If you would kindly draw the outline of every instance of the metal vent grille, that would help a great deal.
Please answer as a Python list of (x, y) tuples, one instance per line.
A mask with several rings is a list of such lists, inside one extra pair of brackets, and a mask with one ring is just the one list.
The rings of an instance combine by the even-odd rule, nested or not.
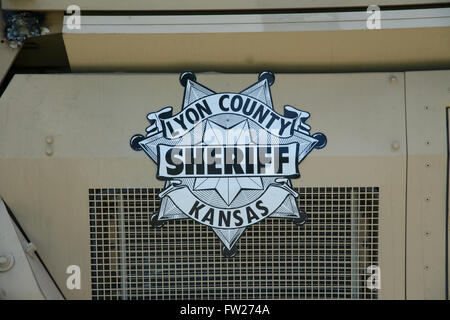
[(379, 191), (378, 187), (304, 187), (296, 189), (299, 193), (299, 206), (308, 213), (309, 219), (305, 225), (298, 227), (288, 220), (269, 218), (248, 228), (238, 243), (239, 254), (231, 259), (224, 258), (220, 251), (221, 243), (210, 229), (189, 219), (171, 221), (161, 228), (153, 229), (149, 223), (150, 215), (159, 209), (158, 193), (162, 190), (153, 188), (125, 189), (89, 189), (92, 299), (378, 299), (378, 291), (366, 288), (367, 267), (378, 264), (378, 237)]

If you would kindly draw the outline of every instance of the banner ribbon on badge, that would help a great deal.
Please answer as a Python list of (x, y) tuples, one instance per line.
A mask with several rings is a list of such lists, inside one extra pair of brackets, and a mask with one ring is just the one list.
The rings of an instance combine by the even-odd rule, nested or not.
[(186, 186), (173, 187), (163, 193), (165, 194), (160, 194), (160, 198), (168, 197), (178, 209), (185, 213), (191, 218), (202, 224), (215, 228), (228, 229), (233, 229), (245, 227), (259, 222), (268, 217), (280, 207), (289, 195), (293, 195), (294, 191), (287, 184), (281, 183), (272, 183), (266, 190), (260, 198), (255, 202), (244, 206), (231, 208), (219, 208), (205, 203), (194, 196)]
[(272, 134), (281, 138), (287, 138), (292, 136), (296, 131), (309, 135), (310, 127), (305, 122), (311, 115), (307, 112), (298, 110), (293, 107), (288, 105), (284, 106), (284, 115), (279, 114), (267, 105), (256, 99), (242, 94), (230, 93), (218, 93), (207, 96), (196, 101), (185, 107), (182, 111), (175, 115), (172, 115), (173, 107), (167, 107), (159, 111), (148, 114), (147, 118), (151, 124), (147, 128), (147, 137), (163, 132), (164, 137), (171, 139), (176, 139), (181, 137), (190, 131), (200, 122), (214, 115), (228, 113), (237, 114), (251, 119), (262, 128), (268, 131)]

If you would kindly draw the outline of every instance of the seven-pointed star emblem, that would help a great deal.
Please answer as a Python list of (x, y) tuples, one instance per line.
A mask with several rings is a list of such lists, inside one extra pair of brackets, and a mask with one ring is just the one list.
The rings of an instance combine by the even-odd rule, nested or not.
[(262, 72), (257, 83), (238, 93), (217, 93), (197, 83), (193, 73), (183, 73), (179, 79), (185, 89), (181, 112), (173, 116), (171, 106), (147, 115), (150, 125), (147, 129), (147, 137), (136, 135), (131, 138), (130, 144), (135, 151), (143, 150), (158, 166), (158, 178), (165, 181), (164, 190), (158, 195), (161, 199), (160, 211), (152, 216), (152, 225), (159, 226), (170, 220), (190, 218), (211, 228), (222, 242), (224, 255), (230, 257), (236, 254), (236, 243), (247, 227), (268, 218), (291, 218), (297, 225), (306, 222), (306, 214), (298, 209), (295, 200), (298, 196), (289, 179), (299, 177), (298, 164), (315, 148), (320, 149), (326, 145), (326, 137), (320, 133), (309, 135), (310, 128), (305, 122), (310, 113), (285, 105), (284, 115), (277, 114), (273, 108), (270, 87), (274, 81), (274, 75), (270, 72)]

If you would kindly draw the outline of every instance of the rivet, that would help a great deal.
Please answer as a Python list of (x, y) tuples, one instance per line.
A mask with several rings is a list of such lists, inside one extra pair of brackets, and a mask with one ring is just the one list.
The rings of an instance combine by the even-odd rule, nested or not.
[(4, 254), (0, 256), (0, 272), (5, 272), (9, 270), (13, 267), (14, 263), (14, 258), (12, 254)]
[(55, 141), (54, 140), (53, 136), (47, 136), (45, 139), (45, 140), (47, 144), (51, 144)]
[(425, 232), (425, 236), (428, 237), (432, 236), (431, 235), (431, 232)]
[(425, 265), (424, 268), (427, 272), (429, 269), (430, 269), (428, 265)]
[(46, 147), (45, 151), (46, 155), (51, 156), (53, 153), (53, 149), (50, 145)]
[(34, 244), (35, 243), (30, 242), (28, 243), (27, 243), (24, 249), (25, 249), (25, 252), (31, 256), (33, 256), (34, 252), (36, 252), (37, 248), (36, 247)]
[(425, 143), (428, 147), (431, 143), (431, 140), (425, 140)]
[(425, 199), (426, 202), (429, 202), (430, 200), (430, 196), (426, 196)]
[(393, 141), (395, 142), (392, 142), (391, 146), (393, 150), (398, 150), (400, 149), (400, 145), (398, 141)]
[(4, 256), (0, 256), (0, 266), (6, 266), (9, 262), (8, 258)]
[(431, 163), (430, 162), (426, 162), (425, 165), (428, 169), (429, 168), (431, 167)]
[(390, 84), (394, 85), (398, 83), (398, 78), (395, 76), (393, 75), (389, 77), (389, 80)]
[(424, 106), (425, 110), (429, 110), (429, 106), (427, 105)]

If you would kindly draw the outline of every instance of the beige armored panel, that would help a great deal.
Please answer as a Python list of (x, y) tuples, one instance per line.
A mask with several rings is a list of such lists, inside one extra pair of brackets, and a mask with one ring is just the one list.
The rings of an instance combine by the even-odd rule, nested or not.
[(35, 245), (27, 240), (18, 226), (10, 217), (6, 207), (0, 197), (0, 281), (0, 299), (49, 299), (54, 300), (63, 299), (63, 297), (37, 254)]
[[(243, 269), (247, 274), (266, 274), (272, 281), (265, 289), (275, 286), (281, 288), (277, 296), (288, 298), (314, 298), (405, 299), (405, 221), (407, 153), (405, 99), (405, 81), (403, 73), (358, 73), (352, 74), (277, 74), (272, 93), (275, 109), (280, 113), (283, 105), (292, 105), (310, 112), (312, 116), (308, 121), (314, 131), (321, 131), (328, 136), (328, 147), (314, 152), (300, 164), (301, 179), (292, 180), (300, 194), (299, 205), (309, 214), (310, 222), (301, 228), (284, 219), (269, 219), (263, 224), (250, 227), (239, 242), (240, 251), (234, 262), (246, 266), (240, 270), (220, 254), (220, 243), (207, 227), (184, 221), (172, 222), (160, 229), (149, 229), (148, 215), (158, 210), (157, 192), (164, 184), (156, 179), (156, 166), (144, 154), (133, 151), (129, 145), (130, 137), (147, 127), (146, 114), (169, 105), (178, 110), (184, 95), (176, 74), (159, 74), (15, 75), (0, 103), (0, 193), (17, 217), (28, 236), (36, 245), (44, 262), (67, 299), (131, 298), (145, 295), (163, 299), (185, 297), (206, 298), (227, 296), (228, 291), (217, 292), (209, 287), (215, 282), (194, 279), (196, 270), (208, 275), (219, 266), (222, 277), (233, 272), (237, 278)], [(217, 92), (238, 92), (256, 82), (256, 74), (205, 74), (197, 74), (197, 81)], [(68, 265), (81, 266), (81, 290), (69, 290), (66, 286)], [(367, 288), (368, 267), (380, 266), (381, 290)], [(184, 256), (199, 263), (195, 269), (188, 264), (175, 263)], [(297, 278), (294, 287), (275, 274)], [(443, 286), (433, 287), (433, 297), (443, 297)], [(243, 291), (255, 292), (249, 281), (241, 281)], [(261, 260), (275, 265), (270, 268), (260, 265)], [(440, 193), (435, 201), (444, 201), (445, 195)], [(185, 282), (185, 289), (175, 286), (181, 281)], [(436, 263), (442, 263), (440, 254), (436, 253)], [(444, 281), (443, 275), (438, 273), (436, 281)], [(150, 270), (140, 270), (138, 265), (146, 265)], [(198, 283), (204, 283), (198, 291)]]
[(441, 299), (446, 286), (445, 278), (446, 270), (446, 234), (448, 227), (447, 196), (448, 142), (448, 108), (450, 104), (450, 71), (429, 71), (425, 72), (406, 72), (406, 104), (408, 148), (407, 212), (406, 222), (407, 230), (407, 299)]
[(450, 31), (450, 12), (446, 9), (426, 9), (422, 10), (400, 10), (382, 11), (381, 30), (367, 30), (368, 13), (364, 11), (329, 13), (251, 14), (215, 15), (111, 16), (81, 16), (81, 27), (77, 29), (70, 27), (71, 17), (66, 15), (63, 30), (63, 38), (72, 72), (108, 72), (112, 71), (145, 72), (178, 71), (183, 70), (257, 73), (268, 68), (278, 72), (334, 72), (390, 70), (395, 71), (445, 68), (449, 62), (450, 43), (447, 38)]

